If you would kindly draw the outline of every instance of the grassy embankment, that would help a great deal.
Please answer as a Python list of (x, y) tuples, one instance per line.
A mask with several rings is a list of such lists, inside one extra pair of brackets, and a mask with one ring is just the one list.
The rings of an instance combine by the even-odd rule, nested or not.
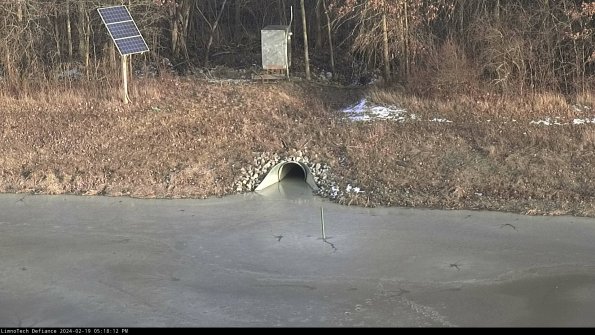
[[(504, 210), (532, 214), (566, 214), (595, 216), (595, 124), (551, 126), (529, 124), (533, 120), (558, 117), (559, 123), (571, 123), (573, 118), (595, 118), (595, 99), (589, 96), (566, 99), (553, 93), (521, 98), (488, 96), (447, 99), (422, 98), (382, 89), (361, 90), (294, 83), (263, 84), (257, 83), (216, 83), (180, 78), (138, 81), (133, 91), (133, 103), (125, 107), (116, 100), (115, 88), (86, 87), (40, 90), (17, 99), (8, 93), (0, 97), (0, 192), (22, 192), (52, 194), (83, 194), (126, 195), (138, 197), (197, 197), (221, 196), (234, 193), (233, 183), (241, 168), (252, 164), (255, 152), (269, 152), (284, 155), (300, 149), (312, 160), (330, 164), (336, 183), (343, 188), (348, 184), (360, 187), (365, 193), (347, 195), (337, 200), (344, 204)], [(377, 103), (396, 104), (417, 115), (421, 121), (401, 123), (390, 121), (356, 123), (345, 120), (338, 110), (357, 101), (362, 95)], [(427, 122), (436, 117), (454, 121), (450, 123)]]

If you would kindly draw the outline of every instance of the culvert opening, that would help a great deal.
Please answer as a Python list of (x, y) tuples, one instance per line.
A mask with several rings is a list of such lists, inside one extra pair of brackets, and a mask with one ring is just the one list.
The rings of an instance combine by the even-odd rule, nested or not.
[(256, 189), (257, 192), (278, 183), (283, 180), (287, 179), (292, 181), (296, 180), (300, 180), (306, 183), (311, 188), (314, 190), (319, 190), (309, 169), (305, 164), (296, 162), (281, 162), (271, 168), (266, 176)]
[(295, 163), (289, 163), (284, 165), (281, 169), (279, 173), (279, 181), (281, 181), (287, 179), (302, 180), (305, 182), (306, 177), (305, 173), (303, 169), (299, 164)]

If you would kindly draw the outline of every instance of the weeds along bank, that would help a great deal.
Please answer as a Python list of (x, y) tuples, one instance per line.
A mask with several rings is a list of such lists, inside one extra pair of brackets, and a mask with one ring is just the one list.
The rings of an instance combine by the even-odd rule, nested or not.
[[(137, 98), (128, 107), (106, 99), (89, 100), (88, 95), (49, 98), (7, 99), (0, 109), (0, 191), (52, 194), (125, 195), (137, 197), (187, 197), (200, 198), (238, 193), (237, 181), (243, 170), (257, 169), (261, 157), (287, 157), (299, 152), (309, 159), (310, 164), (325, 166), (329, 185), (324, 195), (344, 204), (371, 206), (405, 206), (439, 208), (493, 209), (536, 214), (567, 214), (595, 216), (595, 124), (549, 126), (530, 122), (545, 117), (563, 121), (591, 115), (592, 100), (587, 95), (570, 101), (553, 94), (519, 100), (482, 96), (478, 98), (424, 99), (385, 90), (360, 90), (295, 83), (264, 84), (247, 82), (217, 83), (176, 78), (157, 82), (138, 82), (135, 93)], [(382, 121), (353, 122), (343, 116), (340, 109), (359, 101), (363, 96), (378, 103), (397, 104), (417, 116), (418, 120), (449, 119), (451, 123)]]

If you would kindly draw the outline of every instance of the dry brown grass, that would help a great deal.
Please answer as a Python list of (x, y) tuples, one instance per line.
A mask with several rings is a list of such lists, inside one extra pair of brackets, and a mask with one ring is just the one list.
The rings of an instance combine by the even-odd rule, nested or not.
[[(55, 98), (4, 99), (0, 111), (0, 192), (14, 192), (125, 195), (141, 197), (196, 197), (222, 196), (234, 192), (233, 182), (242, 167), (252, 164), (255, 152), (285, 153), (295, 148), (331, 166), (336, 182), (343, 188), (348, 184), (361, 187), (366, 193), (344, 196), (338, 200), (346, 204), (506, 210), (534, 214), (569, 214), (595, 216), (595, 132), (593, 125), (549, 127), (532, 125), (527, 122), (536, 116), (574, 116), (582, 113), (571, 108), (573, 103), (555, 94), (507, 100), (492, 96), (454, 98), (447, 100), (414, 97), (397, 92), (375, 90), (369, 93), (371, 99), (400, 105), (427, 117), (440, 116), (456, 121), (451, 124), (377, 122), (353, 123), (342, 121), (334, 110), (357, 99), (362, 92), (295, 83), (259, 84), (216, 84), (180, 78), (137, 81), (132, 104), (123, 107), (117, 100), (117, 95), (108, 99), (90, 99), (87, 91), (77, 91)], [(583, 104), (591, 103), (590, 97), (581, 97)]]

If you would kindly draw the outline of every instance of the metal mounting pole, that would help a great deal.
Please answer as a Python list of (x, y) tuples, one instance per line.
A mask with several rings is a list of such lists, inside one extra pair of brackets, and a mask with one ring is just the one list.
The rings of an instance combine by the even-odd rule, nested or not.
[(321, 208), (321, 218), (322, 234), (322, 238), (325, 242), (326, 240), (325, 226), (324, 219), (324, 211), (322, 206)]
[(128, 99), (128, 70), (127, 59), (127, 55), (122, 55), (121, 57), (122, 65), (121, 63), (122, 71), (122, 92), (123, 96), (122, 96), (124, 104), (128, 104), (129, 100)]
[(287, 39), (287, 43), (288, 43), (287, 48), (285, 51), (286, 57), (286, 61), (287, 69), (286, 70), (287, 80), (290, 80), (290, 70), (289, 68), (291, 64), (291, 56), (292, 58), (291, 51), (291, 42), (292, 44), (291, 35), (292, 37), (291, 29), (293, 21), (293, 6), (290, 6), (291, 15), (290, 22), (288, 26)]

